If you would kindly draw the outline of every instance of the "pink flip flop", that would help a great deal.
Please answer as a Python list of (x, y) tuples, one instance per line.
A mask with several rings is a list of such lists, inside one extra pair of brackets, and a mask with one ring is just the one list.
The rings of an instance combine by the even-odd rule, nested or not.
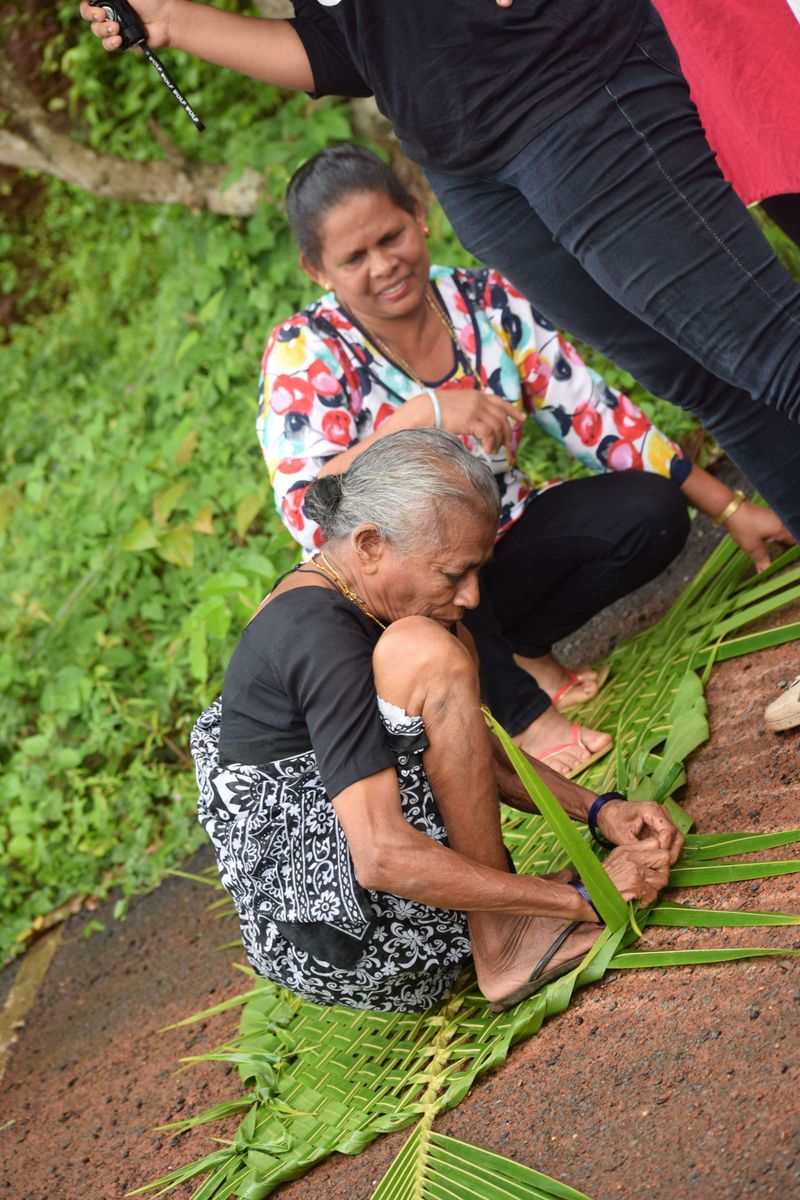
[[(589, 702), (589, 700), (577, 700), (563, 704), (564, 700), (573, 689), (584, 684), (589, 681), (583, 679), (581, 675), (569, 668), (565, 668), (568, 681), (559, 688), (551, 698), (552, 705), (563, 713), (567, 712)], [(609, 677), (610, 667), (607, 662), (601, 664), (597, 671), (596, 692), (590, 699), (594, 699)]]
[(567, 779), (571, 779), (608, 754), (613, 747), (613, 740), (606, 746), (595, 752), (591, 752), (582, 740), (579, 723), (573, 722), (571, 726), (572, 736), (570, 740), (548, 749), (543, 753), (533, 756), (539, 761), (547, 764), (547, 761), (566, 749), (577, 746), (586, 751), (589, 757), (562, 776)]

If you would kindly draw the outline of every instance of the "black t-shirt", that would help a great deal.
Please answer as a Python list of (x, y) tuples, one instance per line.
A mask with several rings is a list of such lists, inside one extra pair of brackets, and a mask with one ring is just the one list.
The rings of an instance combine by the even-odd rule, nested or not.
[(269, 602), (245, 629), (227, 669), (223, 690), (219, 754), (222, 765), (235, 762), (257, 766), (314, 749), (322, 784), (331, 799), (354, 782), (396, 764), (378, 712), (371, 660), (380, 629), (339, 593), (320, 586), (310, 586), (285, 592)]
[(392, 121), (408, 155), (424, 166), (445, 172), (474, 174), (497, 169), (508, 161), (540, 132), (611, 78), (639, 34), (651, 8), (649, 0), (516, 0), (510, 9), (500, 8), (491, 0), (296, 0), (294, 26), (309, 56), (317, 95), (375, 96), (378, 106)]

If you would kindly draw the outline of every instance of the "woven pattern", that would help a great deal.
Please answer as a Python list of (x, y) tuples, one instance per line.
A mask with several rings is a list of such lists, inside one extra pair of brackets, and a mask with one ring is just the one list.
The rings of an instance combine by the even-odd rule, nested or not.
[[(617, 952), (634, 939), (629, 928), (603, 934), (590, 965), (553, 983), (508, 1012), (491, 1017), (470, 972), (463, 975), (445, 1003), (433, 1014), (386, 1014), (316, 1007), (262, 981), (245, 997), (239, 1037), (214, 1055), (237, 1064), (248, 1095), (239, 1103), (248, 1110), (233, 1145), (150, 1186), (172, 1186), (202, 1172), (207, 1175), (194, 1200), (226, 1200), (231, 1196), (258, 1200), (335, 1150), (355, 1154), (381, 1133), (398, 1129), (460, 1103), (478, 1076), (503, 1062), (513, 1044), (536, 1033), (547, 1017), (566, 1010), (575, 987), (600, 979)], [(616, 752), (584, 773), (581, 782), (599, 791), (616, 786), (633, 798), (667, 800), (684, 779), (683, 761), (708, 735), (699, 669), (709, 672), (714, 661), (758, 647), (741, 630), (800, 597), (800, 567), (792, 565), (800, 552), (793, 548), (757, 579), (745, 579), (750, 561), (728, 540), (724, 541), (660, 624), (617, 649), (611, 656), (611, 680), (585, 711), (584, 721), (614, 732)], [(505, 840), (520, 871), (542, 873), (562, 867), (567, 857), (542, 818), (506, 810), (503, 819)], [(786, 625), (757, 636), (773, 645), (800, 637), (798, 625)], [(640, 965), (623, 952), (613, 965)]]

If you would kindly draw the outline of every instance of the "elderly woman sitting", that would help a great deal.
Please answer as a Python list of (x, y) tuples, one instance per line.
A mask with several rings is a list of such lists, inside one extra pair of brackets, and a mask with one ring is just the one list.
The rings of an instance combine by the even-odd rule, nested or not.
[[(281, 515), (293, 536), (310, 552), (321, 547), (321, 533), (304, 498), (311, 479), (344, 470), (370, 443), (400, 429), (438, 425), (460, 436), (471, 451), (488, 456), (502, 496), (495, 554), (481, 573), (481, 600), (465, 620), (479, 652), (483, 698), (522, 748), (569, 778), (611, 748), (608, 733), (572, 722), (563, 711), (594, 696), (602, 678), (588, 667), (570, 673), (552, 656), (550, 648), (610, 603), (659, 574), (680, 550), (688, 532), (687, 501), (724, 523), (761, 566), (769, 561), (762, 538), (789, 536), (773, 513), (755, 506), (689, 462), (630, 400), (587, 369), (572, 346), (496, 271), (430, 266), (423, 209), (392, 170), (364, 148), (345, 145), (326, 150), (299, 168), (287, 191), (287, 213), (301, 249), (301, 265), (326, 294), (273, 329), (264, 354), (258, 430)], [(533, 489), (515, 462), (523, 422), (528, 416), (532, 436), (552, 435), (596, 476)]]
[[(375, 441), (341, 474), (326, 476), (310, 486), (304, 503), (326, 536), (323, 550), (280, 581), (249, 623), (227, 669), (222, 697), (200, 719), (191, 739), (201, 788), (200, 817), (215, 848), (222, 880), (236, 903), (246, 950), (255, 971), (315, 1002), (384, 1010), (425, 1010), (439, 1001), (471, 956), (482, 993), (499, 1011), (576, 965), (598, 937), (597, 917), (578, 878), (568, 870), (546, 878), (514, 874), (501, 838), (498, 799), (530, 812), (530, 801), (482, 717), (474, 652), (460, 620), (478, 601), (478, 574), (492, 553), (499, 512), (498, 491), (489, 465), (469, 454), (454, 435), (432, 429), (403, 431)], [(595, 803), (598, 830), (615, 845), (605, 868), (625, 898), (652, 902), (683, 842), (660, 805), (626, 802), (613, 793), (598, 806), (593, 794), (535, 762), (567, 814), (584, 822)]]

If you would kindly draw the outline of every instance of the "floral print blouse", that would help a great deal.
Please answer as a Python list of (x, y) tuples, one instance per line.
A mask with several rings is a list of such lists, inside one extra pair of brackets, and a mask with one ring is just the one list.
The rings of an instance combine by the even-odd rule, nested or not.
[[(574, 457), (592, 471), (648, 470), (682, 483), (692, 468), (679, 447), (658, 430), (640, 409), (586, 366), (574, 347), (500, 274), (488, 269), (456, 269), (434, 266), (429, 273), (435, 296), (448, 313), (459, 342), (457, 360), (447, 378), (429, 385), (437, 389), (474, 388), (476, 382), (526, 412), (545, 432), (560, 441)], [(326, 461), (371, 434), (408, 399), (420, 392), (419, 386), (369, 341), (369, 336), (338, 306), (334, 293), (328, 293), (272, 330), (263, 358), (257, 428), (279, 512), (288, 530), (307, 552), (321, 545), (321, 533), (302, 508), (305, 491)], [(521, 430), (515, 426), (510, 457), (504, 448), (490, 459), (501, 494), (500, 538), (547, 486), (533, 489), (515, 463)], [(478, 440), (465, 435), (462, 440), (472, 452), (484, 454)]]

